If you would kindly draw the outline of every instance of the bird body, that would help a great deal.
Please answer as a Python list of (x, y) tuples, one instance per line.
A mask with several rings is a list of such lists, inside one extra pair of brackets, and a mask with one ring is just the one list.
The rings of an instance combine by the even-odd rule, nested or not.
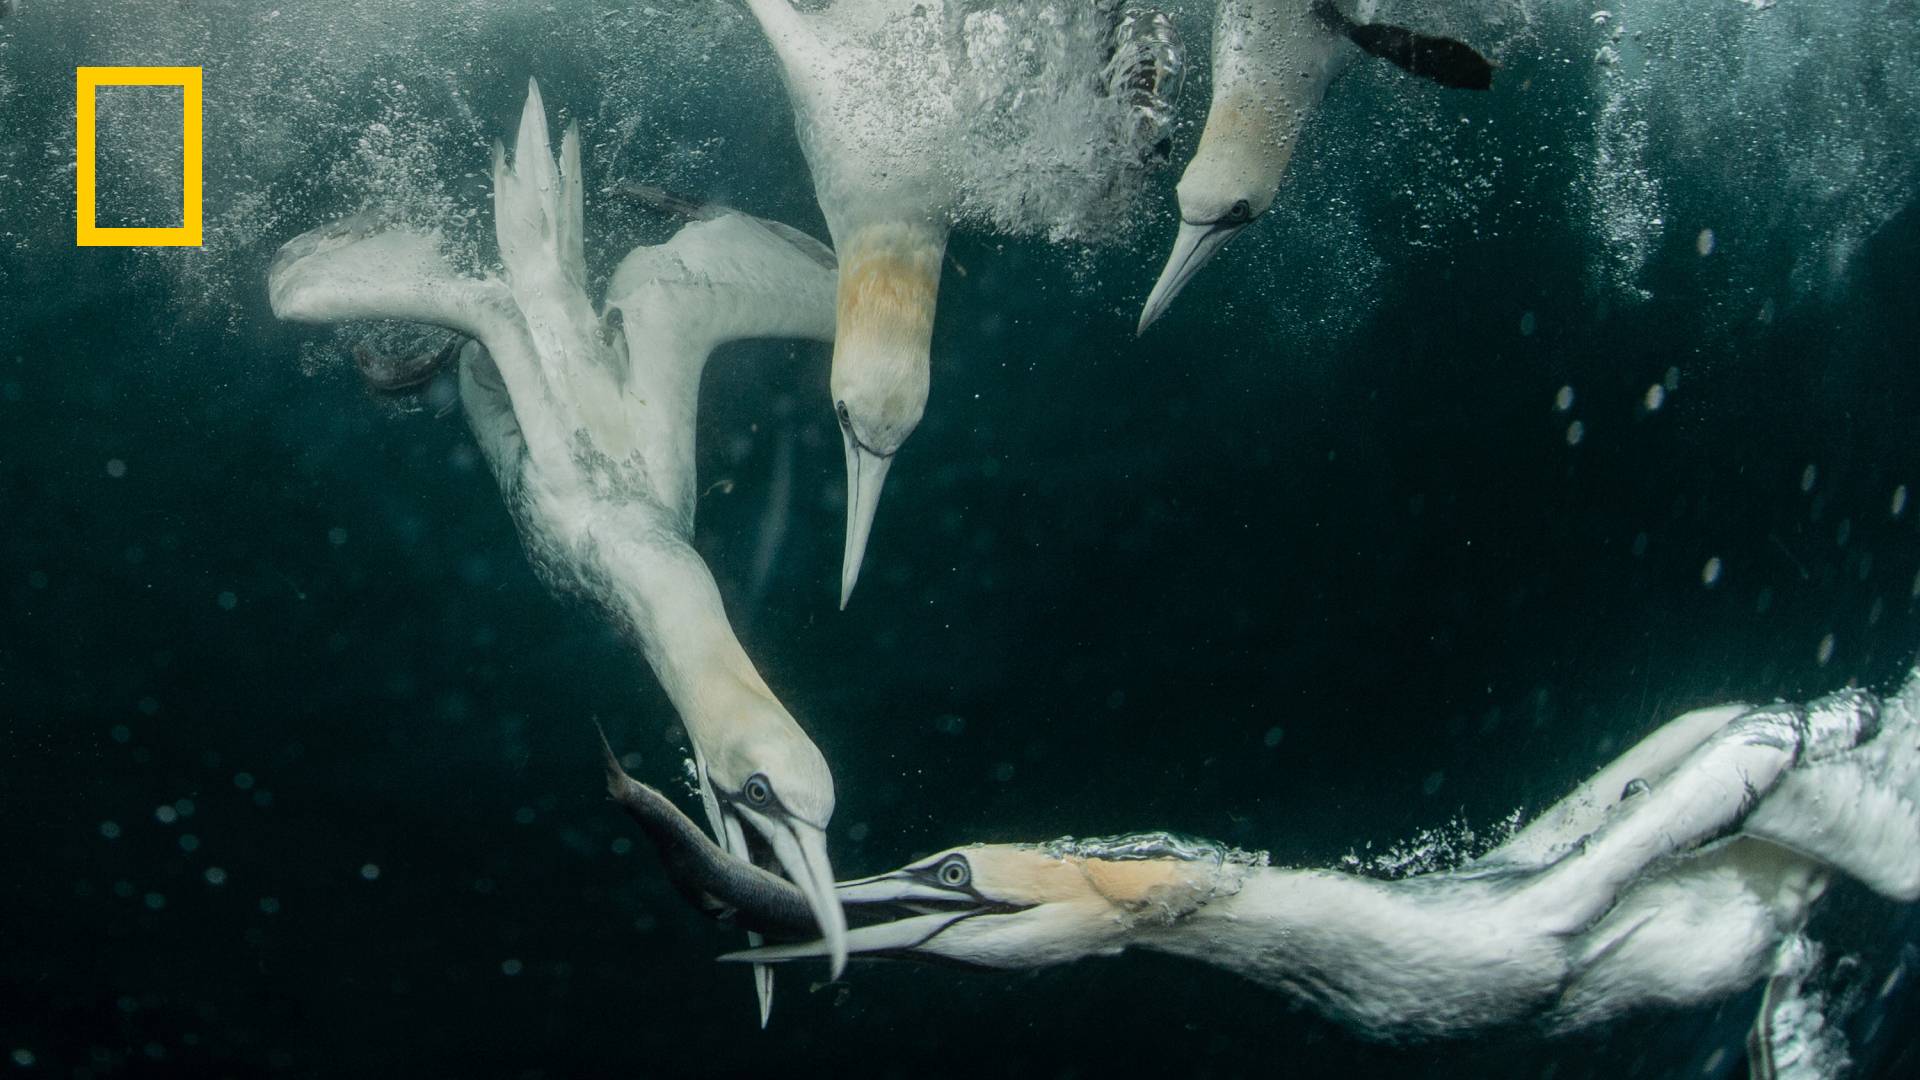
[(844, 938), (844, 920), (833, 894), (824, 831), (835, 801), (825, 759), (762, 679), (732, 630), (712, 575), (691, 544), (696, 495), (694, 443), (700, 376), (711, 351), (723, 341), (767, 336), (831, 339), (834, 262), (827, 248), (793, 231), (735, 213), (688, 224), (668, 243), (631, 252), (613, 274), (602, 315), (588, 299), (582, 243), (582, 182), (577, 131), (567, 130), (556, 170), (538, 87), (531, 83), (512, 161), (496, 143), (493, 168), (496, 226), (505, 278), (465, 276), (447, 266), (434, 234), (359, 218), (314, 230), (285, 244), (269, 275), (270, 299), (279, 317), (312, 323), (384, 317), (446, 326), (475, 339), (460, 354), (460, 385), (467, 416), (540, 569), (555, 583), (598, 601), (629, 629), (686, 725), (710, 822), (729, 852), (746, 859), (751, 843), (764, 844), (797, 885), (827, 939)]

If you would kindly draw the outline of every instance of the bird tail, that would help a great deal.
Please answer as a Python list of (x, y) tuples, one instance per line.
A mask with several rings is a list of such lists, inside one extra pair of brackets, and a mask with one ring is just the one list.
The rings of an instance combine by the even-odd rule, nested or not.
[(494, 144), (493, 174), (498, 245), (509, 283), (524, 308), (533, 297), (555, 297), (576, 294), (584, 298), (586, 276), (583, 251), (583, 193), (578, 126), (570, 124), (563, 137), (558, 167), (551, 152), (544, 106), (537, 81), (531, 79), (510, 167), (503, 144)]

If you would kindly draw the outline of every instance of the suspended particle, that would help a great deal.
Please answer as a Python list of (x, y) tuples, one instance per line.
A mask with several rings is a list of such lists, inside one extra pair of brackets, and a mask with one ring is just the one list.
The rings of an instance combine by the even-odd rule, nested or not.
[(1712, 255), (1716, 247), (1716, 239), (1714, 231), (1710, 228), (1704, 228), (1697, 234), (1695, 247), (1699, 256), (1703, 258)]
[(1584, 425), (1582, 421), (1574, 420), (1569, 425), (1566, 431), (1566, 441), (1569, 446), (1578, 446), (1584, 438)]
[(1523, 313), (1519, 323), (1519, 333), (1524, 337), (1532, 336), (1536, 330), (1537, 324), (1535, 313), (1529, 310)]
[(1723, 568), (1722, 560), (1717, 556), (1709, 558), (1704, 565), (1701, 574), (1701, 579), (1704, 586), (1710, 588), (1715, 587), (1721, 579)]
[(1816, 650), (1816, 660), (1819, 665), (1824, 666), (1831, 660), (1835, 646), (1835, 639), (1833, 634), (1829, 632), (1821, 638)]
[(1895, 488), (1890, 501), (1890, 516), (1897, 519), (1902, 516), (1906, 507), (1908, 494), (1906, 486), (1902, 484)]
[(1812, 463), (1808, 463), (1803, 470), (1800, 481), (1800, 490), (1804, 493), (1811, 492), (1817, 480), (1817, 466)]
[(1571, 385), (1563, 385), (1558, 391), (1555, 397), (1554, 406), (1555, 411), (1564, 413), (1571, 409), (1575, 401), (1575, 393)]
[(1655, 412), (1660, 410), (1664, 403), (1666, 392), (1665, 388), (1659, 383), (1654, 383), (1648, 387), (1644, 397), (1644, 406), (1648, 412)]

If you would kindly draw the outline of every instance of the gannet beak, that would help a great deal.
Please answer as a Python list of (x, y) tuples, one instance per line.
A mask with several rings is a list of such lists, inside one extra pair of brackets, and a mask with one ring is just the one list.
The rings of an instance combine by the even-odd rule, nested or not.
[[(843, 948), (852, 953), (898, 956), (937, 950), (923, 948), (943, 931), (958, 922), (979, 915), (1013, 910), (1009, 905), (993, 905), (972, 892), (944, 888), (907, 873), (897, 872), (840, 884), (837, 898), (849, 905), (885, 905), (903, 907), (915, 913), (894, 920), (858, 927), (847, 934)], [(759, 947), (725, 954), (718, 958), (723, 961), (765, 963), (832, 955), (831, 943), (821, 940)]]
[(805, 897), (822, 933), (822, 955), (830, 956), (832, 978), (838, 978), (844, 970), (849, 950), (845, 915), (835, 889), (833, 874), (827, 851), (824, 830), (784, 814), (766, 814), (736, 803), (732, 808), (765, 836), (783, 870)]
[(1235, 235), (1245, 227), (1246, 222), (1232, 223), (1195, 224), (1182, 221), (1171, 255), (1144, 306), (1136, 332), (1143, 335), (1150, 325), (1163, 315), (1193, 276)]
[(842, 430), (846, 453), (848, 484), (847, 517), (840, 608), (845, 609), (858, 577), (886, 475), (892, 462), (892, 456), (883, 456), (861, 445), (851, 429), (843, 424)]

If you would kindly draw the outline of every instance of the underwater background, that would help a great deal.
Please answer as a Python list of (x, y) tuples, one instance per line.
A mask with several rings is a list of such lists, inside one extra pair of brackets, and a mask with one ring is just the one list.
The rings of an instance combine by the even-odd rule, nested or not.
[[(700, 421), (699, 543), (750, 656), (827, 755), (839, 794), (829, 840), (842, 877), (876, 872), (955, 843), (1170, 829), (1268, 851), (1278, 865), (1444, 866), (1484, 847), (1660, 722), (1692, 706), (1890, 686), (1920, 655), (1920, 377), (1913, 330), (1920, 285), (1920, 15), (1910, 2), (1622, 2), (1388, 3), (1381, 14), (1475, 41), (1503, 65), (1491, 94), (1445, 93), (1376, 63), (1347, 71), (1307, 130), (1276, 209), (1229, 247), (1143, 339), (1132, 328), (1175, 228), (1171, 189), (1206, 112), (1208, 3), (1170, 4), (1192, 57), (1173, 160), (1089, 237), (1020, 228), (988, 177), (948, 250), (927, 418), (894, 465), (857, 595), (836, 611), (845, 484), (820, 346), (735, 344), (709, 370)], [(296, 233), (370, 205), (441, 228), (479, 264), (489, 257), (488, 145), (512, 129), (529, 75), (586, 137), (588, 264), (601, 281), (624, 251), (676, 228), (621, 187), (652, 183), (824, 233), (773, 58), (742, 6), (722, 0), (550, 4), (17, 1), (0, 20), (0, 1064), (6, 1075), (654, 1075), (832, 1070), (873, 1075), (1740, 1076), (1758, 992), (1547, 1042), (1523, 1031), (1413, 1046), (1370, 1045), (1229, 974), (1146, 953), (1021, 975), (862, 961), (829, 987), (822, 967), (781, 969), (770, 1030), (757, 1031), (748, 975), (711, 959), (740, 941), (683, 905), (600, 785), (596, 719), (640, 778), (684, 797), (680, 723), (635, 651), (592, 607), (541, 584), (443, 381), (406, 400), (368, 392), (348, 354), (365, 334), (276, 323), (263, 288), (273, 251)], [(207, 241), (199, 250), (73, 246), (75, 65), (204, 66)], [(1857, 1076), (1920, 1076), (1920, 920), (1840, 879), (1813, 919)], [(101, 223), (161, 225), (178, 201), (179, 97), (101, 94)]]

